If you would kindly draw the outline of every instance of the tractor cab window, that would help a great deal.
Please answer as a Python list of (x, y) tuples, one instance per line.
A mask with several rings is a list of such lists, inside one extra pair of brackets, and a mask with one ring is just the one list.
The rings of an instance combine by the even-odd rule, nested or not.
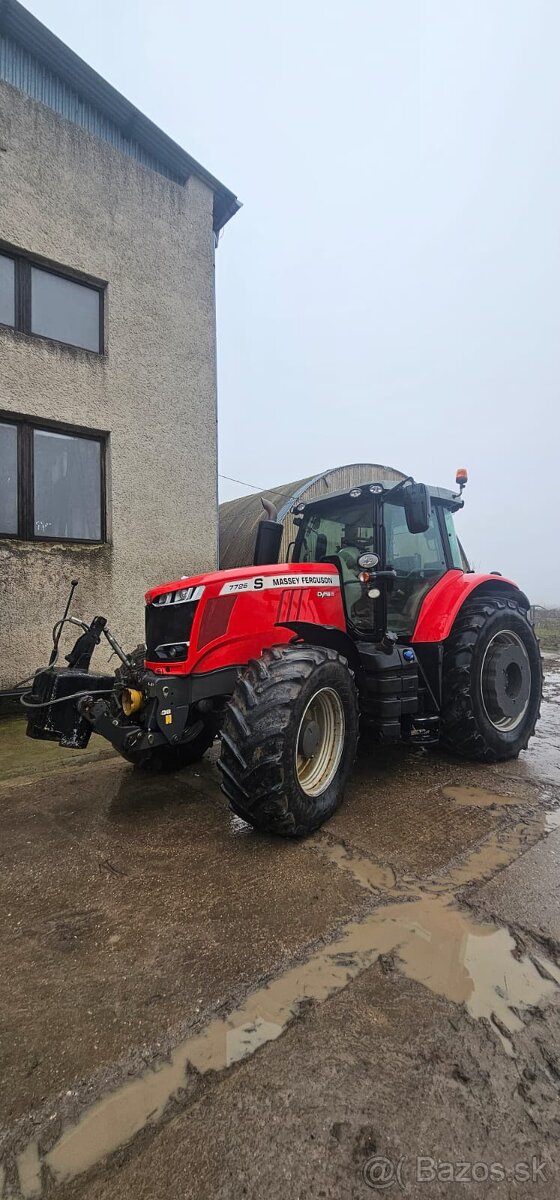
[(448, 508), (444, 507), (443, 512), (448, 536), (451, 559), (453, 567), (463, 570), (468, 570), (469, 568), (455, 529), (453, 517), (453, 513)]
[(343, 498), (314, 511), (310, 508), (300, 529), (294, 553), (294, 561), (315, 563), (327, 561), (337, 566), (340, 574), (344, 603), (348, 619), (357, 630), (364, 633), (370, 633), (374, 624), (374, 605), (358, 578), (360, 571), (358, 560), (363, 553), (374, 552), (381, 554), (381, 550), (375, 543), (373, 520), (373, 499), (360, 499)]
[(398, 634), (412, 633), (422, 601), (431, 587), (447, 570), (444, 548), (438, 519), (437, 506), (433, 504), (428, 531), (420, 534), (412, 534), (408, 529), (403, 505), (395, 497), (396, 503), (386, 501), (384, 507), (384, 519), (386, 542), (386, 566), (396, 571), (396, 578), (387, 591), (387, 628)]

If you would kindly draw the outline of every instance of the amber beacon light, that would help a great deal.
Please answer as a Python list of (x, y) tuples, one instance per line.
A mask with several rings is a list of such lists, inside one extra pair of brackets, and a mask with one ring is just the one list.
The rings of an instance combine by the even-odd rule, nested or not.
[(462, 492), (468, 481), (468, 472), (466, 468), (458, 468), (456, 474), (456, 483), (460, 490)]

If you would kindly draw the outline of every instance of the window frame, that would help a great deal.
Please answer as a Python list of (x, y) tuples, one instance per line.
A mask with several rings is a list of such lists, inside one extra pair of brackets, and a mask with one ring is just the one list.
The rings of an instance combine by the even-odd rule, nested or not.
[[(105, 355), (105, 296), (106, 284), (100, 281), (70, 270), (58, 268), (30, 255), (15, 251), (0, 242), (0, 255), (11, 259), (14, 263), (14, 324), (0, 323), (0, 329), (8, 329), (51, 344), (64, 346), (81, 353), (93, 354), (98, 357)], [(32, 331), (31, 282), (32, 267), (98, 293), (99, 307), (99, 348), (96, 350)]]
[[(30, 416), (23, 417), (0, 409), (0, 423), (15, 426), (17, 430), (17, 477), (18, 531), (14, 533), (3, 532), (0, 527), (0, 540), (6, 539), (41, 543), (60, 543), (93, 546), (107, 544), (107, 473), (106, 460), (108, 441), (108, 433), (70, 424), (53, 421), (49, 422)], [(35, 431), (42, 431), (63, 434), (97, 442), (100, 446), (100, 539), (95, 539), (35, 534), (34, 504), (34, 442), (33, 435)]]

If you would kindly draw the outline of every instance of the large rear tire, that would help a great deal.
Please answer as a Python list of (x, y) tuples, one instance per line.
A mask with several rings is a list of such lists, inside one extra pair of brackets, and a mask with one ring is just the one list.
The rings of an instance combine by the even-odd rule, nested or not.
[(514, 596), (475, 595), (463, 605), (445, 645), (443, 667), (442, 744), (462, 757), (490, 762), (514, 758), (527, 746), (539, 715), (542, 686), (542, 669), (538, 642), (525, 610)]
[(287, 837), (302, 837), (314, 831), (330, 817), (342, 802), (345, 786), (355, 759), (358, 736), (358, 701), (353, 675), (346, 660), (333, 650), (306, 644), (291, 644), (265, 650), (260, 659), (251, 661), (240, 678), (227, 708), (222, 731), (221, 761), (222, 786), (234, 812), (259, 830)]

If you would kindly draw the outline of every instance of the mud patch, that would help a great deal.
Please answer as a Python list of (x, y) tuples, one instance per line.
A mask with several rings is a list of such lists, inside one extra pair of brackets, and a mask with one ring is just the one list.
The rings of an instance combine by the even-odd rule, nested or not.
[(458, 786), (443, 788), (443, 795), (452, 800), (458, 807), (469, 807), (498, 808), (502, 806), (513, 805), (519, 806), (523, 803), (521, 799), (510, 794), (500, 794), (478, 787), (470, 787)]
[(389, 865), (378, 864), (367, 856), (357, 851), (348, 848), (337, 842), (331, 842), (320, 835), (317, 841), (317, 847), (328, 861), (349, 872), (357, 883), (367, 891), (372, 892), (395, 890), (397, 883), (396, 871)]
[(359, 922), (348, 922), (336, 940), (248, 997), (225, 1018), (211, 1021), (200, 1034), (188, 1037), (174, 1049), (168, 1062), (148, 1071), (93, 1103), (75, 1124), (67, 1128), (49, 1150), (40, 1157), (37, 1142), (30, 1143), (19, 1158), (21, 1192), (25, 1198), (40, 1194), (40, 1171), (42, 1163), (57, 1183), (76, 1177), (129, 1142), (141, 1130), (160, 1121), (170, 1101), (185, 1099), (185, 1091), (194, 1085), (197, 1075), (220, 1072), (253, 1054), (261, 1046), (277, 1038), (307, 1004), (323, 1002), (341, 990), (382, 955), (394, 954), (404, 974), (457, 1004), (464, 1004), (473, 1018), (487, 1018), (509, 1055), (514, 1054), (513, 1035), (523, 1024), (523, 1012), (553, 995), (560, 985), (560, 970), (542, 958), (539, 970), (527, 956), (518, 956), (513, 938), (504, 928), (482, 923), (455, 906), (451, 898), (427, 895), (379, 908)]
[(41, 1163), (37, 1143), (31, 1142), (17, 1157), (17, 1167), (20, 1186), (23, 1196), (30, 1199), (40, 1196), (42, 1191), (41, 1170)]

